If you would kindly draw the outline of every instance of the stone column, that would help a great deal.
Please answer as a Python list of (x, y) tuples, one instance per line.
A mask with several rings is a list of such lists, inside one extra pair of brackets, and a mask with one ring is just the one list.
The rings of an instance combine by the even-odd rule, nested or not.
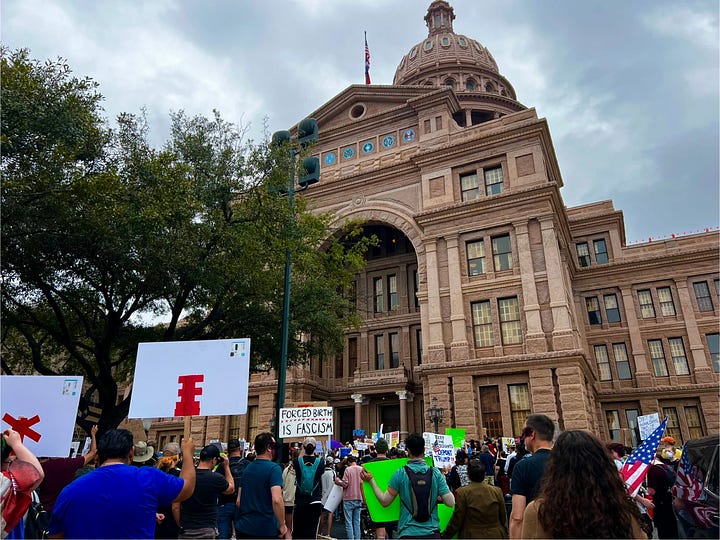
[(558, 367), (556, 371), (560, 398), (560, 406), (561, 407), (565, 430), (579, 429), (588, 431), (592, 429), (591, 411), (586, 406), (588, 402), (584, 377), (582, 371), (579, 366)]
[(439, 290), (439, 281), (437, 255), (437, 240), (433, 239), (427, 242), (425, 246), (426, 254), (426, 270), (428, 303), (427, 301), (428, 321), (428, 363), (445, 361), (442, 327), (442, 318), (440, 297)]
[(448, 270), (450, 297), (451, 319), (452, 330), (451, 357), (452, 360), (466, 360), (469, 356), (465, 319), (461, 281), (461, 269), (459, 251), (459, 238), (457, 234), (446, 238), (448, 257)]
[(542, 326), (531, 252), (528, 231), (528, 223), (527, 221), (514, 224), (523, 293), (523, 307), (527, 328), (526, 339), (528, 353), (547, 352), (547, 344)]
[(687, 332), (690, 351), (693, 360), (695, 377), (698, 383), (703, 382), (713, 382), (712, 369), (708, 362), (700, 333), (697, 324), (693, 307), (688, 288), (687, 279), (683, 278), (681, 279), (675, 279), (681, 309)]
[(358, 430), (362, 428), (362, 410), (363, 394), (352, 394), (351, 397), (353, 399), (354, 403), (355, 421), (355, 425), (354, 429)]
[(550, 303), (553, 319), (552, 341), (554, 350), (573, 349), (576, 345), (572, 330), (570, 312), (564, 282), (562, 265), (558, 243), (554, 228), (554, 222), (552, 216), (546, 216), (539, 219), (541, 227), (549, 291)]
[(399, 399), (400, 417), (400, 440), (404, 440), (408, 434), (407, 425), (407, 404), (408, 392), (405, 390), (395, 392)]
[(637, 382), (637, 386), (641, 388), (652, 386), (652, 377), (648, 367), (647, 361), (635, 310), (635, 305), (632, 290), (628, 287), (620, 287), (624, 310), (630, 336), (631, 350), (635, 365), (635, 377)]

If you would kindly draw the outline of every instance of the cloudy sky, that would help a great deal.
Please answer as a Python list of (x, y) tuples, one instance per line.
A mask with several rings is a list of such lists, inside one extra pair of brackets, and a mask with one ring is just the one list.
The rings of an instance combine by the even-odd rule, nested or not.
[[(503, 75), (513, 84), (519, 100), (548, 119), (565, 185), (562, 192), (568, 206), (609, 199), (624, 212), (628, 243), (719, 226), (719, 102), (720, 68), (717, 0), (679, 2), (672, 0), (450, 0), (456, 12), (455, 31), (480, 41), (491, 51)], [(168, 111), (183, 109), (189, 113), (208, 115), (217, 108), (226, 120), (250, 126), (250, 136), (260, 139), (264, 120), (267, 116), (270, 132), (288, 128), (352, 84), (364, 83), (363, 31), (367, 31), (372, 58), (372, 83), (390, 85), (401, 57), (428, 34), (423, 19), (431, 0), (56, 0), (2, 0), (2, 43), (11, 48), (27, 47), (36, 59), (64, 57), (77, 74), (98, 80), (108, 117), (145, 108), (158, 146), (168, 135)]]

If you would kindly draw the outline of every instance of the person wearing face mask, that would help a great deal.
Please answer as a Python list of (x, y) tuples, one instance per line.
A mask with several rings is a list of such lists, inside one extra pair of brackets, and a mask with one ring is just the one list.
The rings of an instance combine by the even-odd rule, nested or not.
[(677, 470), (677, 466), (681, 457), (682, 453), (681, 449), (675, 448), (675, 439), (671, 436), (667, 436), (661, 439), (662, 451), (662, 457), (669, 461), (675, 470)]

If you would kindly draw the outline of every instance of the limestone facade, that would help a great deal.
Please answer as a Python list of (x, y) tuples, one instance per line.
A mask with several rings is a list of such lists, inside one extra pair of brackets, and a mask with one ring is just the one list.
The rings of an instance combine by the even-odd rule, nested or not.
[[(453, 11), (447, 2), (435, 0), (428, 10), (429, 37), (404, 55), (392, 86), (351, 86), (311, 114), (319, 122), (320, 138), (316, 151), (322, 165), (321, 181), (305, 192), (319, 212), (333, 211), (339, 224), (350, 218), (362, 218), (381, 241), (356, 283), (357, 305), (365, 323), (347, 332), (344, 355), (321, 364), (316, 360), (288, 370), (286, 402), (327, 401), (334, 409), (335, 439), (349, 440), (353, 429), (411, 432), (431, 430), (426, 411), (434, 397), (445, 412), (439, 428), (465, 428), (470, 439), (486, 434), (518, 436), (528, 412), (541, 412), (556, 420), (559, 429), (588, 429), (604, 439), (637, 444), (637, 415), (657, 414), (670, 417), (669, 432), (681, 441), (720, 431), (718, 398), (719, 234), (713, 232), (630, 246), (626, 244), (622, 213), (609, 200), (566, 208), (560, 192), (563, 180), (546, 120), (515, 100), (515, 90), (499, 73), (492, 55), (476, 41), (452, 32)], [(193, 434), (199, 438), (226, 440), (230, 435), (248, 439), (271, 425), (277, 388), (273, 372), (251, 375), (249, 414), (238, 418), (193, 420)], [(151, 431), (160, 444), (183, 431), (177, 422), (160, 422)]]

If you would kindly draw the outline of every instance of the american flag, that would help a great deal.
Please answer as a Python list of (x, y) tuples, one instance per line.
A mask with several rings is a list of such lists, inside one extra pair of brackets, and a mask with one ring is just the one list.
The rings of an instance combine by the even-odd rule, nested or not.
[(371, 83), (369, 71), (370, 69), (370, 53), (367, 41), (366, 32), (365, 33), (365, 84), (370, 85)]
[(660, 425), (628, 458), (620, 472), (630, 495), (634, 497), (637, 493), (645, 477), (648, 470), (652, 463), (668, 422), (667, 416)]
[(703, 480), (697, 477), (698, 472), (692, 468), (688, 458), (687, 451), (683, 451), (681, 460), (678, 467), (675, 485), (672, 488), (672, 496), (691, 502), (699, 501), (703, 496)]

